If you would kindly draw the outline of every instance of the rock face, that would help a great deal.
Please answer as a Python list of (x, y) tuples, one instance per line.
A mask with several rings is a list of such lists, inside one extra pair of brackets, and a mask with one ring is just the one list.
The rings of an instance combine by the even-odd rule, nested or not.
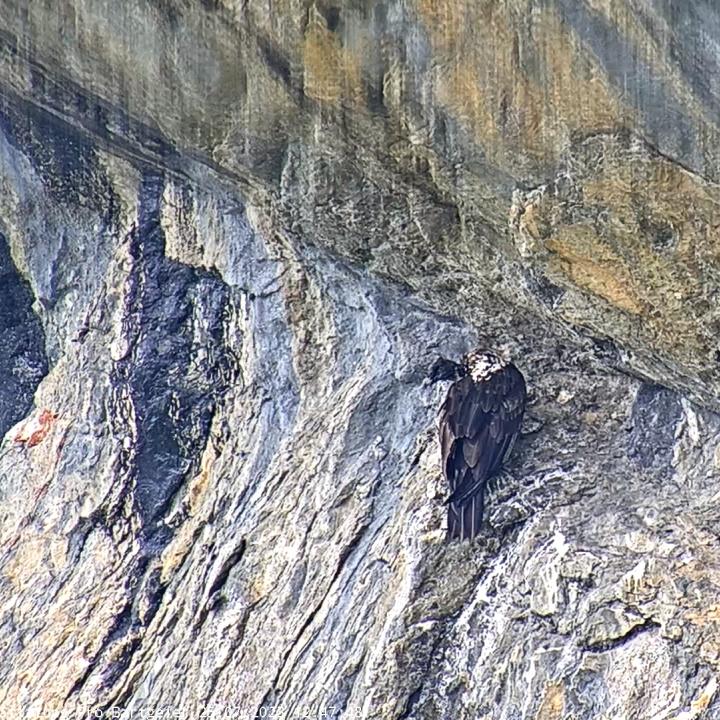
[[(720, 511), (720, 190), (718, 54), (720, 12), (712, 2), (553, 0), (257, 3), (210, 1), (24, 3), (0, 0), (0, 534), (0, 717), (29, 718), (144, 711), (186, 717), (482, 718), (504, 720), (720, 718)], [(475, 345), (505, 346), (526, 376), (531, 394), (523, 435), (489, 499), (487, 527), (474, 543), (444, 543), (444, 495), (434, 421), (447, 386), (426, 382), (437, 355), (456, 358)]]

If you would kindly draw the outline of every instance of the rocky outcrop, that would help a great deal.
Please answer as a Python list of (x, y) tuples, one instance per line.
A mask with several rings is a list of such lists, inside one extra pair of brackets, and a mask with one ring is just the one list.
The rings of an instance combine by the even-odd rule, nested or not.
[[(695, 718), (720, 716), (718, 606), (720, 583), (717, 498), (720, 475), (717, 92), (713, 79), (720, 14), (707, 3), (504, 0), (500, 2), (307, 3), (161, 2), (26, 4), (0, 0), (0, 591), (0, 712), (15, 719), (112, 712), (259, 717), (470, 718)], [(506, 347), (527, 378), (531, 394), (522, 437), (490, 496), (487, 527), (473, 543), (444, 542), (444, 493), (433, 421), (447, 387), (427, 381), (437, 355), (455, 358), (477, 344)]]

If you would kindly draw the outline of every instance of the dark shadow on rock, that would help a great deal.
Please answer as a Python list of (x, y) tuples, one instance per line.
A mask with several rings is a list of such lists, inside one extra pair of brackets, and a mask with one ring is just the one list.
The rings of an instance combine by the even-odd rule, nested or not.
[(138, 445), (126, 460), (133, 479), (135, 504), (149, 536), (154, 534), (153, 524), (160, 518), (184, 480), (197, 468), (209, 435), (211, 421), (219, 400), (234, 380), (237, 365), (224, 342), (224, 315), (232, 291), (215, 273), (168, 259), (164, 253), (164, 235), (160, 222), (160, 207), (164, 181), (160, 175), (148, 175), (141, 184), (139, 223), (132, 239), (131, 252), (135, 262), (126, 299), (132, 347), (128, 355), (117, 363), (114, 381), (118, 386), (125, 384), (133, 405)]
[(628, 451), (630, 459), (637, 465), (659, 473), (664, 477), (669, 477), (672, 473), (671, 463), (674, 445), (675, 432), (682, 413), (680, 398), (677, 393), (656, 384), (643, 384), (638, 391), (632, 410), (631, 417), (632, 428), (628, 440)]
[(0, 233), (0, 438), (4, 435), (12, 426), (25, 416), (31, 407), (34, 393), (38, 385), (48, 370), (44, 334), (40, 321), (32, 310), (33, 296), (29, 285), (19, 274), (13, 262), (6, 238)]

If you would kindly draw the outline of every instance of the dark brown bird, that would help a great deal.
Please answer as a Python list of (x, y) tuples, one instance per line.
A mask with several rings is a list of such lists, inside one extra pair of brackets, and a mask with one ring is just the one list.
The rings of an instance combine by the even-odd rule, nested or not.
[(450, 388), (441, 410), (439, 434), (444, 475), (452, 492), (446, 502), (448, 506), (448, 539), (472, 539), (479, 531), (483, 518), (484, 494), (488, 481), (497, 474), (511, 450), (520, 429), (526, 402), (526, 386), (522, 373), (513, 365), (492, 351), (476, 350), (466, 355), (461, 366), (457, 366), (460, 377)]

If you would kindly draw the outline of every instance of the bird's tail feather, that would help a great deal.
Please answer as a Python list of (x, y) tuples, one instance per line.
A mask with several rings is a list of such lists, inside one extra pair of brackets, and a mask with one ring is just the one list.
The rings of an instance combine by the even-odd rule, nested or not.
[(472, 539), (479, 533), (481, 527), (483, 515), (483, 498), (480, 493), (469, 498), (463, 503), (458, 503), (452, 502), (448, 504), (448, 532), (447, 536), (448, 540), (459, 539), (459, 540)]

